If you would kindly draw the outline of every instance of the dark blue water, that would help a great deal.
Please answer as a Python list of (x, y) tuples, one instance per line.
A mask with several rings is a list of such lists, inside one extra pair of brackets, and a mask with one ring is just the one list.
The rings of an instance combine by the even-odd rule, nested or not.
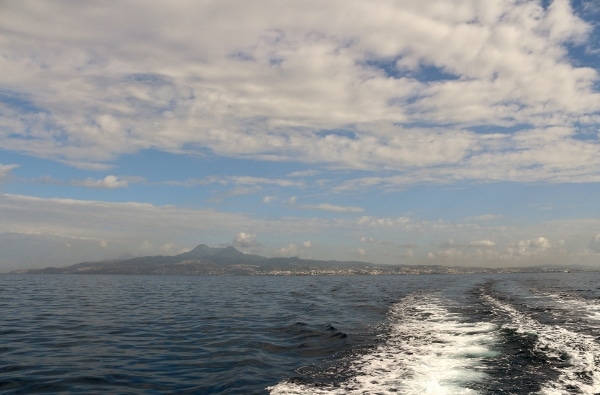
[(141, 394), (188, 393), (199, 394), (591, 394), (600, 393), (600, 273), (549, 274), (314, 277), (300, 277), (5, 275), (0, 276), (0, 394), (100, 393)]

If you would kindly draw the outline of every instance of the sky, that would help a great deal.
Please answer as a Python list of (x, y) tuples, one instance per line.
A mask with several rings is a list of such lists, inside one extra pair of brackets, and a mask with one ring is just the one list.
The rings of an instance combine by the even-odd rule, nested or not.
[(74, 1), (0, 0), (0, 272), (131, 256), (180, 254), (202, 243), (217, 247), (231, 245), (244, 252), (272, 256), (363, 261), (390, 264), (512, 267), (548, 264), (600, 264), (600, 3), (592, 0), (419, 0), (235, 1), (211, 0), (166, 2), (154, 0)]

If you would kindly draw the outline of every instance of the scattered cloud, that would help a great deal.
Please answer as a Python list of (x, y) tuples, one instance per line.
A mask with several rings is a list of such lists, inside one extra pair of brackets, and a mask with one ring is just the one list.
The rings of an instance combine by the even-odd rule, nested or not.
[(256, 234), (254, 234), (243, 232), (239, 232), (235, 238), (232, 243), (234, 247), (238, 247), (246, 250), (254, 248), (257, 246), (257, 241)]
[(287, 176), (290, 177), (308, 177), (313, 176), (319, 174), (319, 172), (315, 170), (306, 170), (302, 171), (296, 171), (288, 174)]
[(366, 237), (364, 236), (360, 238), (360, 242), (372, 244), (385, 245), (391, 244), (390, 242), (385, 240), (381, 240), (371, 237)]
[[(45, 14), (60, 15), (58, 20), (39, 22), (39, 10), (28, 3), (15, 2), (3, 8), (5, 49), (1, 93), (0, 144), (4, 149), (82, 167), (106, 170), (117, 157), (147, 149), (246, 159), (310, 163), (319, 169), (289, 173), (289, 177), (309, 177), (325, 169), (387, 170), (398, 173), (389, 177), (368, 177), (342, 183), (337, 190), (372, 185), (396, 187), (416, 183), (443, 183), (452, 180), (539, 182), (598, 182), (599, 142), (586, 133), (600, 125), (598, 71), (569, 58), (568, 48), (588, 44), (595, 25), (583, 19), (566, 0), (554, 0), (548, 7), (537, 1), (509, 1), (482, 8), (477, 2), (450, 7), (446, 1), (436, 0), (427, 7), (414, 0), (399, 4), (381, 2), (375, 9), (368, 1), (315, 3), (286, 1), (228, 8), (213, 7), (211, 2), (165, 8), (156, 2), (123, 1), (116, 6), (72, 7), (60, 1), (44, 6)], [(290, 180), (228, 179), (230, 183), (298, 186)], [(89, 185), (107, 185), (107, 180), (90, 180)], [(583, 7), (596, 19), (589, 1)]]
[(539, 237), (531, 240), (522, 240), (517, 242), (513, 247), (509, 248), (509, 252), (517, 255), (526, 256), (537, 256), (546, 254), (549, 250), (553, 247), (551, 242), (547, 238), (543, 237)]
[(297, 256), (298, 254), (298, 247), (295, 243), (291, 243), (286, 246), (280, 248), (275, 251), (275, 256), (288, 257)]
[(482, 215), (474, 216), (466, 218), (466, 220), (470, 221), (479, 222), (486, 222), (498, 220), (503, 218), (503, 216), (502, 215), (492, 214), (484, 214)]
[(262, 177), (240, 176), (210, 176), (203, 179), (190, 179), (183, 181), (168, 181), (167, 184), (170, 185), (190, 187), (201, 185), (218, 184), (225, 186), (231, 185), (240, 186), (249, 186), (253, 187), (266, 186), (291, 187), (303, 187), (304, 183), (301, 181), (297, 181), (285, 179), (278, 179)]
[(360, 207), (352, 206), (344, 206), (334, 205), (327, 203), (320, 203), (322, 204), (310, 205), (302, 205), (298, 208), (306, 209), (327, 211), (339, 213), (359, 213), (364, 211), (364, 209)]
[(12, 170), (19, 167), (19, 165), (15, 164), (5, 165), (0, 163), (0, 181), (1, 183), (4, 179), (8, 178)]
[(109, 175), (102, 179), (96, 179), (88, 178), (84, 180), (80, 181), (72, 181), (72, 185), (87, 187), (92, 188), (99, 188), (108, 189), (121, 188), (128, 187), (129, 183), (127, 180), (121, 179), (113, 175)]
[(259, 177), (239, 176), (232, 176), (224, 179), (224, 181), (237, 185), (273, 185), (281, 187), (300, 187), (304, 186), (303, 182), (294, 181), (285, 179), (275, 179)]
[[(0, 147), (10, 155), (4, 162), (20, 162), (18, 182), (12, 182), (16, 164), (0, 164), (0, 183), (15, 195), (0, 195), (0, 246), (43, 245), (54, 251), (70, 251), (65, 262), (86, 250), (92, 258), (124, 253), (125, 245), (140, 247), (134, 253), (158, 253), (190, 247), (199, 242), (219, 244), (237, 234), (232, 244), (248, 251), (323, 249), (333, 258), (367, 253), (351, 243), (372, 243), (368, 258), (383, 261), (397, 254), (412, 262), (478, 262), (512, 264), (598, 253), (598, 218), (587, 214), (590, 203), (564, 213), (573, 203), (563, 196), (537, 198), (556, 185), (595, 196), (600, 178), (600, 95), (598, 5), (592, 1), (507, 0), (487, 3), (452, 0), (377, 2), (362, 0), (240, 2), (236, 7), (222, 7), (212, 0), (167, 6), (157, 0), (123, 0), (115, 4), (75, 5), (67, 1), (36, 3), (13, 1), (2, 5), (0, 97)], [(39, 196), (99, 196), (95, 189), (111, 189), (111, 199), (124, 201), (140, 195), (147, 201), (190, 204), (177, 206), (22, 196), (36, 190)], [(518, 207), (505, 207), (501, 196), (491, 196), (486, 185), (507, 186), (501, 192), (514, 199)], [(515, 185), (544, 186), (524, 199)], [(205, 208), (232, 196), (229, 212)], [(129, 168), (140, 169), (147, 178), (112, 175), (129, 174)], [(136, 161), (160, 158), (161, 169)], [(480, 196), (448, 192), (460, 188), (481, 192)], [(539, 222), (560, 214), (562, 220)], [(199, 187), (192, 191), (168, 186)], [(268, 220), (259, 216), (269, 208)], [(93, 189), (60, 188), (69, 185)], [(449, 211), (450, 202), (460, 210)]]
[(599, 253), (600, 253), (600, 234), (596, 234), (589, 243), (587, 247), (591, 250), (596, 252)]
[(367, 252), (367, 250), (363, 248), (356, 248), (352, 250), (353, 253), (361, 257), (362, 257), (366, 256)]
[(292, 196), (284, 202), (289, 206), (293, 206), (300, 209), (309, 210), (317, 210), (330, 212), (341, 213), (360, 213), (364, 211), (364, 209), (360, 207), (354, 206), (350, 206), (334, 205), (329, 203), (309, 204), (297, 205), (297, 196)]
[(159, 249), (161, 255), (166, 255), (168, 256), (180, 254), (188, 251), (188, 249), (176, 243), (166, 243), (162, 245), (161, 245)]
[[(0, 211), (4, 214), (0, 225), (0, 248), (7, 251), (18, 245), (41, 245), (59, 251), (73, 251), (67, 255), (55, 254), (56, 263), (65, 264), (92, 259), (110, 259), (129, 253), (144, 255), (172, 253), (192, 248), (199, 243), (218, 244), (235, 234), (231, 244), (243, 251), (268, 255), (268, 251), (278, 251), (279, 256), (305, 255), (309, 250), (320, 254), (319, 259), (351, 259), (358, 253), (356, 240), (378, 246), (369, 250), (369, 260), (378, 263), (389, 263), (396, 258), (403, 258), (406, 263), (416, 264), (440, 259), (440, 263), (471, 265), (526, 265), (532, 259), (543, 258), (545, 263), (557, 261), (568, 262), (570, 257), (580, 263), (597, 256), (600, 236), (589, 237), (600, 225), (598, 220), (562, 220), (539, 224), (539, 229), (554, 230), (553, 236), (528, 236), (536, 233), (538, 226), (527, 228), (483, 227), (479, 225), (474, 228), (458, 223), (453, 224), (411, 220), (404, 217), (382, 218), (363, 216), (355, 218), (284, 218), (266, 220), (235, 213), (137, 203), (115, 203), (52, 198), (37, 198), (26, 196), (2, 194), (0, 198)], [(390, 229), (398, 240), (413, 240), (409, 243), (381, 244), (382, 235), (389, 236)], [(37, 260), (26, 248), (19, 248), (23, 265)], [(15, 254), (0, 258), (0, 266), (5, 267), (9, 264), (6, 259), (17, 262)], [(437, 251), (428, 251), (434, 239), (444, 240)], [(496, 236), (477, 239), (470, 236), (485, 233)], [(295, 243), (277, 242), (301, 237), (304, 241)], [(264, 235), (265, 245), (258, 242), (257, 233)], [(314, 237), (319, 238), (321, 247), (315, 249)], [(38, 264), (49, 264), (41, 255)], [(335, 249), (322, 248), (332, 244), (336, 245)], [(240, 227), (253, 230), (239, 232)], [(444, 238), (445, 234), (452, 235), (452, 239)], [(133, 252), (130, 246), (139, 246)], [(66, 250), (65, 242), (72, 246)]]
[(300, 244), (292, 243), (285, 246), (279, 248), (274, 251), (274, 256), (287, 257), (297, 256), (302, 257), (306, 257), (307, 251), (315, 245), (310, 241), (306, 241)]
[(293, 196), (291, 197), (286, 200), (286, 204), (291, 205), (295, 205), (297, 200), (297, 196)]
[(472, 241), (468, 243), (468, 246), (471, 247), (494, 247), (496, 244), (496, 242), (489, 240), (478, 240), (476, 241)]
[(408, 225), (411, 221), (408, 217), (386, 218), (379, 218), (371, 216), (362, 216), (355, 220), (358, 225), (379, 226), (387, 226), (404, 225)]

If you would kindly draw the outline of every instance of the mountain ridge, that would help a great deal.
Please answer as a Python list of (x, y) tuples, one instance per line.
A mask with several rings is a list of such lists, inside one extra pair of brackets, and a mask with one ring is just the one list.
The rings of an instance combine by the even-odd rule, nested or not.
[(329, 266), (369, 267), (373, 264), (365, 262), (343, 261), (323, 261), (294, 257), (288, 258), (282, 257), (272, 258), (251, 254), (245, 254), (232, 246), (222, 247), (210, 247), (205, 244), (200, 244), (191, 250), (183, 253), (171, 256), (156, 255), (112, 260), (82, 262), (62, 267), (49, 267), (38, 269), (17, 270), (10, 273), (47, 274), (196, 274), (263, 274), (281, 270), (291, 270), (297, 272), (318, 268), (322, 270)]
[(205, 244), (200, 244), (189, 251), (171, 256), (159, 255), (100, 261), (82, 262), (62, 267), (49, 267), (38, 269), (15, 270), (9, 273), (24, 274), (109, 274), (194, 275), (280, 275), (337, 274), (341, 275), (356, 274), (439, 274), (543, 272), (597, 271), (593, 268), (574, 266), (543, 266), (520, 268), (457, 267), (434, 265), (372, 264), (368, 262), (306, 259), (295, 257), (279, 257), (269, 258), (263, 256), (243, 253), (232, 246), (222, 247), (210, 247)]

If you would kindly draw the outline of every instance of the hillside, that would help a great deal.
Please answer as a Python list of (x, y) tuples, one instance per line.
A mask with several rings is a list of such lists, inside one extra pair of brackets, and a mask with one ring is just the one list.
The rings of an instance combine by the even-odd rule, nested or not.
[(49, 267), (41, 269), (19, 270), (11, 273), (36, 274), (102, 274), (175, 275), (300, 275), (331, 274), (345, 275), (426, 274), (493, 273), (589, 271), (593, 268), (568, 266), (563, 267), (551, 266), (542, 266), (526, 268), (488, 268), (454, 267), (426, 265), (376, 265), (368, 262), (348, 261), (330, 261), (303, 259), (297, 257), (283, 258), (285, 257), (271, 258), (243, 253), (233, 247), (216, 248), (201, 244), (190, 251), (172, 256), (150, 256), (94, 262), (83, 262), (63, 267)]

